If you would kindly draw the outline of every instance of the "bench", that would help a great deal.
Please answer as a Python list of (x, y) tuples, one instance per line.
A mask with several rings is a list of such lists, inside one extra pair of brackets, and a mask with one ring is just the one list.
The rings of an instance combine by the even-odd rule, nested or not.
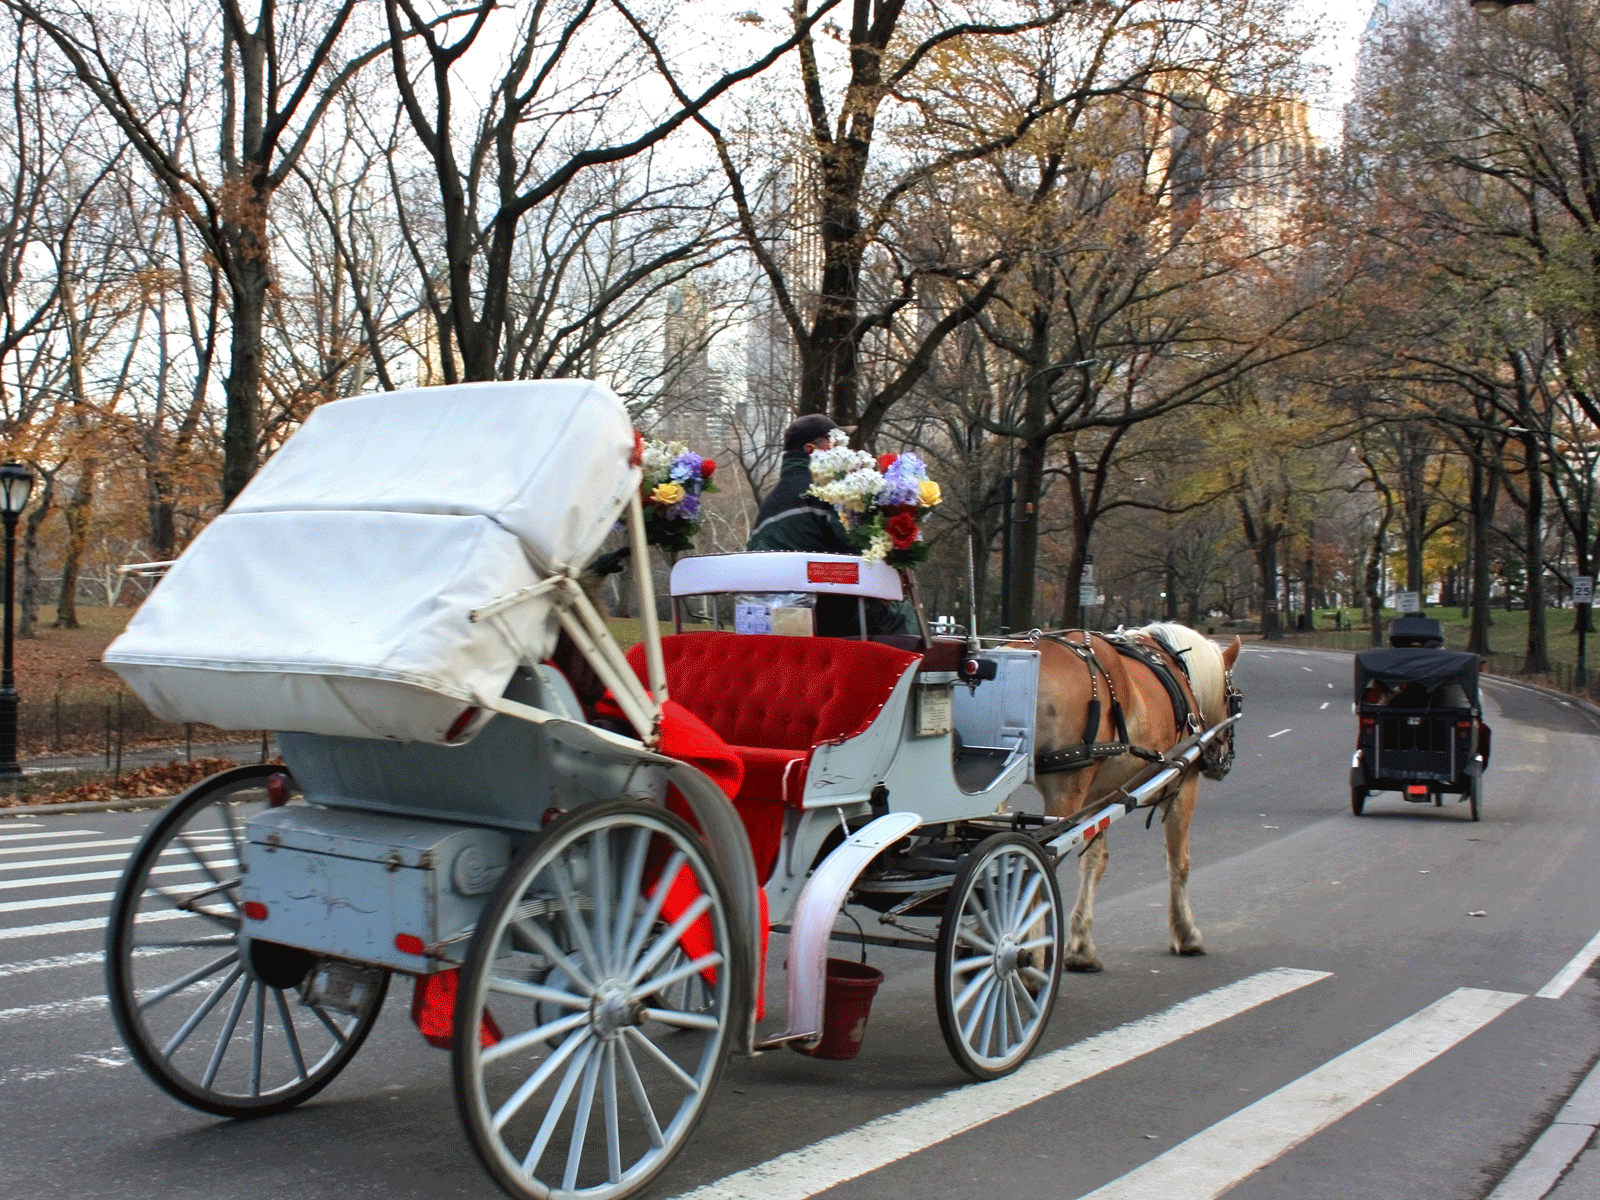
[[(918, 655), (891, 645), (845, 639), (703, 632), (673, 635), (662, 639), (669, 695), (715, 731), (743, 761), (745, 778), (735, 803), (749, 831), (758, 871), (765, 880), (775, 859), (785, 806), (801, 806), (807, 767), (814, 748), (862, 734), (877, 716), (907, 668), (918, 662)], [(642, 643), (629, 650), (627, 658), (642, 682), (647, 678)]]

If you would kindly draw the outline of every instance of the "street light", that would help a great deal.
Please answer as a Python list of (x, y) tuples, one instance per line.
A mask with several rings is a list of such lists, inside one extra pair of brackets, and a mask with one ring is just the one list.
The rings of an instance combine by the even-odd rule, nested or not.
[(9, 461), (0, 466), (0, 519), (4, 522), (5, 548), (3, 642), (3, 658), (0, 662), (0, 777), (15, 777), (23, 774), (17, 759), (18, 735), (18, 699), (13, 674), (15, 536), (18, 519), (28, 502), (34, 482), (33, 474), (20, 463)]

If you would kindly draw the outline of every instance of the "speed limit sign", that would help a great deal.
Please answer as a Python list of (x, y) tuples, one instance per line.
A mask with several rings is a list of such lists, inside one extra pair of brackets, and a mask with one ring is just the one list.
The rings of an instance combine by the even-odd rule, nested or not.
[(1575, 604), (1593, 604), (1594, 580), (1593, 576), (1574, 576), (1572, 582), (1572, 599)]

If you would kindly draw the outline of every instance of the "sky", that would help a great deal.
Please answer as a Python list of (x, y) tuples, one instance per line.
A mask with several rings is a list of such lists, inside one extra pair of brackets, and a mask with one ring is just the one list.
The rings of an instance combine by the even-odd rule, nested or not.
[(1308, 17), (1319, 20), (1325, 31), (1315, 54), (1315, 61), (1329, 71), (1326, 95), (1312, 97), (1311, 125), (1314, 131), (1324, 142), (1338, 141), (1342, 124), (1342, 110), (1350, 95), (1358, 40), (1372, 10), (1372, 0), (1299, 0)]

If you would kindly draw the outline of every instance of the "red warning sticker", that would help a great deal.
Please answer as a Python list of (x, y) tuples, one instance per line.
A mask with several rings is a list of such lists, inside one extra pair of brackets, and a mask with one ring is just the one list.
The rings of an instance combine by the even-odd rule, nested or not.
[(807, 562), (807, 578), (810, 583), (855, 584), (859, 582), (859, 563), (851, 562), (814, 562)]

